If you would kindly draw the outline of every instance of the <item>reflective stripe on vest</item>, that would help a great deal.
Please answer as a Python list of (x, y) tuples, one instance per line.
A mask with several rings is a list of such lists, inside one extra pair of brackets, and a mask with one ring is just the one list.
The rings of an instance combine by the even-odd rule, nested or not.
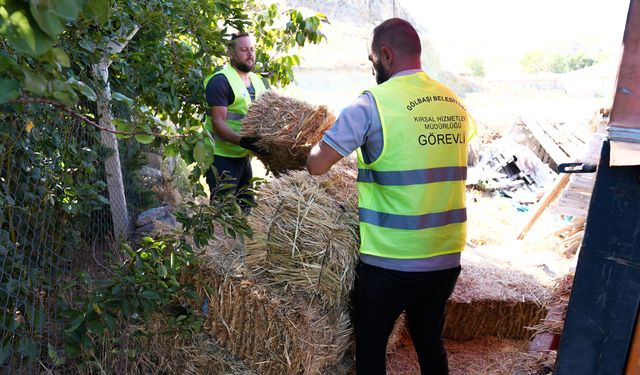
[[(233, 92), (235, 98), (233, 103), (227, 107), (227, 114), (225, 119), (230, 128), (236, 133), (239, 133), (241, 128), (241, 121), (247, 113), (251, 99), (247, 89), (237, 72), (234, 68), (229, 65), (219, 71), (205, 78), (204, 83), (205, 89), (209, 80), (214, 76), (218, 74), (223, 74), (227, 79)], [(206, 117), (205, 128), (211, 132), (216, 142), (214, 154), (229, 157), (244, 157), (249, 155), (249, 151), (241, 147), (223, 139), (214, 132), (210, 116)], [(257, 74), (250, 72), (249, 77), (255, 91), (255, 97), (267, 90), (262, 80)]]
[(456, 166), (454, 167), (443, 167), (418, 170), (400, 171), (379, 171), (367, 169), (359, 169), (357, 182), (374, 182), (381, 185), (398, 186), (430, 183), (434, 182), (457, 181), (466, 180), (467, 174), (467, 167)]
[(378, 158), (367, 165), (362, 156), (362, 151), (358, 149), (358, 182), (361, 244), (360, 253), (390, 258), (405, 259), (425, 258), (462, 251), (466, 241), (466, 216), (465, 195), (467, 144), (471, 119), (458, 98), (450, 89), (428, 77), (423, 71), (415, 74), (394, 77), (370, 90), (374, 98), (381, 121), (383, 137), (383, 149)]

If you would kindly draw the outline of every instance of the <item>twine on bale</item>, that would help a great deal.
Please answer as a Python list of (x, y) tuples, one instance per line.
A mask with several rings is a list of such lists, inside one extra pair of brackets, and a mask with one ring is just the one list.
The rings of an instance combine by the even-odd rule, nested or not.
[[(272, 279), (286, 289), (305, 290), (310, 296), (318, 296), (322, 302), (331, 305), (342, 304), (347, 298), (352, 285), (359, 241), (358, 236), (358, 218), (355, 208), (357, 204), (355, 196), (343, 191), (341, 197), (333, 196), (340, 191), (340, 184), (346, 184), (353, 176), (342, 174), (350, 168), (344, 165), (333, 173), (325, 176), (313, 177), (306, 172), (298, 171), (291, 172), (262, 186), (258, 193), (258, 205), (252, 210), (249, 221), (254, 231), (254, 237), (247, 245), (246, 263), (248, 268), (257, 274), (265, 273)], [(355, 185), (355, 180), (350, 181)]]
[(299, 170), (305, 168), (307, 157), (312, 147), (320, 141), (325, 131), (335, 122), (335, 117), (324, 105), (314, 106), (302, 101), (280, 95), (272, 91), (268, 91), (260, 96), (249, 108), (247, 115), (243, 118), (240, 137), (253, 137), (258, 136), (262, 138), (257, 144), (268, 151), (268, 155), (258, 154), (256, 155), (270, 171), (276, 176), (290, 170)]

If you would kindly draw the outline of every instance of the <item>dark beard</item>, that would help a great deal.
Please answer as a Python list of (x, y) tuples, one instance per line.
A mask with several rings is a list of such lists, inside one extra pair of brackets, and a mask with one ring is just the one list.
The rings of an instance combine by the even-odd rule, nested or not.
[(253, 68), (253, 66), (250, 66), (244, 63), (234, 62), (236, 63), (232, 64), (236, 69), (242, 72), (247, 73), (251, 72)]
[(375, 77), (377, 84), (381, 84), (387, 81), (390, 77), (389, 71), (385, 69), (385, 68), (381, 63), (379, 60), (377, 64), (373, 64), (375, 72)]

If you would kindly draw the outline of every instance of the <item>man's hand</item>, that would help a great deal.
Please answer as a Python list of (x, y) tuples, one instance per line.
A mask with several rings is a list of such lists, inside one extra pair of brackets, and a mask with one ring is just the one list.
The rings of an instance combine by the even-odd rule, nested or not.
[(258, 154), (265, 155), (269, 155), (269, 153), (264, 147), (257, 144), (262, 138), (258, 136), (254, 136), (252, 137), (241, 137), (239, 143), (242, 148), (246, 149)]

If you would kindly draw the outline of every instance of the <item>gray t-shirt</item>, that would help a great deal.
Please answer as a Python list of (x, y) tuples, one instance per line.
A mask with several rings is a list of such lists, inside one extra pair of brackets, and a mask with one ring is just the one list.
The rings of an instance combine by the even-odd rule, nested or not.
[[(350, 105), (343, 110), (336, 121), (323, 137), (323, 141), (344, 157), (349, 155), (360, 147), (365, 161), (369, 163), (376, 160), (383, 150), (383, 136), (381, 122), (374, 97), (371, 93), (365, 92)], [(360, 254), (361, 261), (371, 265), (387, 269), (408, 272), (418, 272), (442, 270), (456, 267), (460, 265), (460, 253), (453, 253), (428, 258), (410, 259), (400, 259), (380, 257), (366, 254)], [(417, 69), (401, 71), (394, 76), (399, 76), (412, 74), (422, 71)], [(398, 243), (399, 247), (403, 245)]]

